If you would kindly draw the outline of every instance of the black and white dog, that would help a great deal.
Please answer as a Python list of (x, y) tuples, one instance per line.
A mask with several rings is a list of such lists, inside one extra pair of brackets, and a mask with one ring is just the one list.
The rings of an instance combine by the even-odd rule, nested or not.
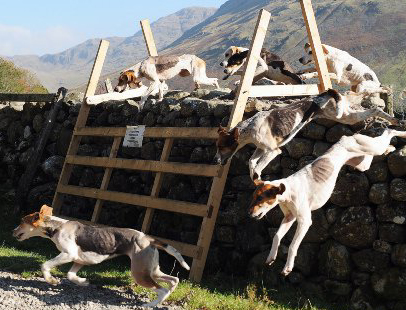
[[(285, 84), (305, 84), (302, 80), (294, 71), (290, 64), (285, 61), (275, 54), (270, 52), (263, 47), (260, 54), (259, 65), (260, 65), (256, 70), (253, 82), (254, 83), (263, 78), (269, 79), (273, 81)], [(230, 56), (225, 60), (219, 64), (224, 67), (224, 73), (226, 74), (223, 78), (224, 81), (241, 69), (241, 67), (245, 64), (249, 51), (248, 49), (234, 46), (228, 49), (225, 54)]]

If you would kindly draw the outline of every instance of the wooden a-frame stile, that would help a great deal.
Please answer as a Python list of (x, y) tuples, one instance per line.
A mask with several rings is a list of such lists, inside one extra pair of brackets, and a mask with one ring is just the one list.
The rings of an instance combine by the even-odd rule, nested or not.
[[(142, 226), (142, 231), (148, 234), (155, 209), (203, 217), (197, 245), (195, 245), (159, 238), (177, 248), (182, 254), (193, 258), (189, 279), (200, 283), (205, 265), (224, 188), (228, 173), (230, 162), (224, 166), (168, 162), (174, 139), (208, 139), (215, 140), (217, 136), (217, 128), (182, 128), (170, 127), (146, 128), (144, 137), (165, 139), (163, 150), (159, 161), (116, 158), (119, 147), (126, 132), (126, 128), (86, 127), (90, 107), (86, 102), (86, 98), (94, 95), (109, 44), (105, 39), (101, 41), (76, 123), (53, 201), (54, 213), (59, 214), (63, 201), (64, 194), (92, 198), (96, 199), (91, 221), (82, 221), (96, 226), (104, 200), (147, 207)], [(233, 128), (242, 119), (248, 97), (294, 95), (308, 95), (317, 93), (331, 87), (314, 16), (310, 0), (301, 0), (303, 14), (312, 47), (315, 52), (315, 60), (320, 79), (320, 84), (316, 89), (314, 85), (258, 86), (251, 86), (260, 53), (265, 37), (271, 14), (265, 10), (261, 10), (255, 29), (247, 61), (231, 115), (228, 124), (228, 128)], [(213, 180), (207, 204), (201, 204), (158, 198), (162, 183), (164, 173), (169, 173), (213, 177)], [(138, 195), (107, 190), (113, 169), (124, 169), (156, 172), (155, 179), (150, 196)], [(68, 185), (74, 165), (101, 167), (106, 169), (99, 189)], [(77, 152), (83, 136), (101, 136), (114, 138), (109, 157), (96, 157), (78, 156)], [(157, 56), (157, 52), (148, 20), (142, 20), (141, 25), (149, 56)]]

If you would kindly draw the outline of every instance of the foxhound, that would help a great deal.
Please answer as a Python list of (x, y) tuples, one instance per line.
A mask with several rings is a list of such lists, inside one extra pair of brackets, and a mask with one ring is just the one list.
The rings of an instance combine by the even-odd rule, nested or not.
[[(85, 286), (89, 284), (87, 280), (77, 276), (77, 272), (85, 265), (97, 264), (105, 260), (126, 254), (131, 260), (131, 271), (134, 281), (141, 286), (153, 289), (158, 295), (156, 300), (142, 306), (149, 307), (154, 307), (165, 300), (175, 289), (179, 282), (179, 278), (162, 273), (159, 267), (159, 254), (157, 249), (163, 250), (176, 258), (185, 269), (190, 269), (179, 252), (171, 246), (161, 242), (136, 230), (131, 229), (107, 227), (96, 227), (83, 224), (76, 221), (70, 221), (53, 216), (51, 207), (43, 205), (39, 211), (23, 217), (19, 226), (13, 230), (13, 235), (19, 242), (36, 236), (51, 239), (61, 253), (56, 257), (43, 263), (41, 270), (46, 281), (54, 286), (59, 282), (51, 275), (50, 270), (58, 265), (74, 262), (67, 275), (70, 281), (78, 285)], [(169, 284), (169, 289), (160, 286), (157, 282), (164, 282)]]
[(141, 62), (127, 69), (120, 74), (118, 84), (115, 88), (115, 92), (122, 92), (128, 88), (126, 87), (136, 88), (140, 87), (141, 78), (145, 78), (151, 81), (150, 85), (143, 96), (140, 103), (141, 107), (143, 106), (149, 95), (155, 91), (159, 91), (159, 101), (163, 100), (163, 95), (165, 84), (163, 82), (176, 76), (186, 77), (192, 75), (196, 88), (200, 88), (201, 85), (207, 85), (219, 88), (217, 78), (208, 78), (206, 75), (206, 65), (205, 61), (194, 55), (185, 54), (180, 56), (152, 56)]
[(278, 248), (281, 240), (296, 220), (298, 224), (294, 237), (289, 247), (286, 265), (282, 271), (282, 275), (287, 275), (292, 271), (299, 246), (312, 223), (311, 212), (320, 208), (327, 202), (333, 191), (341, 167), (345, 164), (353, 167), (361, 171), (365, 171), (369, 169), (374, 156), (390, 153), (396, 149), (390, 145), (391, 139), (396, 136), (406, 138), (406, 132), (389, 129), (385, 129), (381, 135), (374, 138), (360, 134), (356, 134), (352, 136), (344, 136), (323, 155), (294, 174), (286, 178), (273, 181), (255, 181), (257, 186), (248, 212), (251, 217), (259, 220), (264, 217), (267, 212), (279, 204), (284, 216), (280, 226), (273, 240), (271, 250), (265, 264), (271, 264), (276, 260)]
[(224, 128), (220, 126), (218, 132), (219, 136), (216, 143), (217, 147), (217, 152), (214, 159), (214, 163), (225, 165), (230, 158), (241, 148), (247, 144), (253, 144), (257, 147), (249, 161), (249, 167), (251, 179), (254, 180), (261, 179), (261, 172), (277, 155), (281, 153), (281, 147), (288, 143), (303, 127), (313, 119), (318, 118), (325, 118), (349, 125), (358, 123), (372, 117), (380, 117), (385, 119), (394, 125), (399, 125), (399, 120), (386, 113), (379, 108), (364, 109), (359, 103), (369, 94), (346, 93), (344, 96), (334, 90), (331, 89), (319, 95), (306, 98), (291, 104), (284, 107), (280, 107), (267, 111), (259, 112), (252, 117), (240, 122), (233, 128), (228, 131)]
[[(388, 89), (382, 87), (374, 71), (368, 66), (349, 54), (348, 52), (347, 52), (322, 43), (322, 47), (330, 77), (336, 83), (341, 86), (350, 86), (352, 91), (357, 92), (367, 92), (371, 93), (382, 92), (388, 92)], [(304, 56), (299, 59), (300, 64), (307, 65), (314, 62), (313, 56), (313, 52), (309, 43), (306, 43), (304, 47)], [(312, 73), (306, 73), (299, 76), (304, 79), (316, 78), (318, 75), (316, 71)]]
[[(264, 48), (262, 48), (258, 61), (260, 66), (256, 70), (253, 82), (254, 83), (263, 78), (269, 79), (273, 81), (285, 84), (304, 84), (301, 78), (296, 74), (291, 66), (277, 55), (268, 51)], [(246, 62), (249, 50), (245, 48), (232, 46), (225, 52), (226, 60), (219, 64), (224, 67), (224, 73), (226, 74), (222, 79), (225, 80), (239, 71)]]

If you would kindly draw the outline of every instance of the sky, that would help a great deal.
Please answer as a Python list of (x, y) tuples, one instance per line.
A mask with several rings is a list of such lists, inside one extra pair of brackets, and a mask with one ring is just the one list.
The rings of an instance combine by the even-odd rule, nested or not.
[(115, 36), (127, 37), (132, 35), (140, 29), (139, 20), (148, 18), (152, 22), (160, 18), (173, 13), (183, 8), (192, 6), (209, 7), (218, 7), (227, 0), (151, 0), (144, 1), (136, 0), (129, 1), (82, 0), (69, 0), (65, 1), (49, 0), (0, 0), (0, 55), (7, 56), (32, 54), (36, 55), (51, 54), (61, 52), (88, 39)]

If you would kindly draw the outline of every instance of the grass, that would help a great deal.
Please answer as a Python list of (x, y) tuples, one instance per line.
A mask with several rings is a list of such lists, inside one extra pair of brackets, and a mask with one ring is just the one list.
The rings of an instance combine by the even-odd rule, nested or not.
[(0, 92), (11, 93), (48, 93), (47, 89), (40, 84), (37, 78), (32, 75), (29, 71), (24, 69), (18, 68), (11, 62), (4, 59), (0, 58)]
[[(260, 310), (264, 309), (277, 310), (344, 310), (348, 308), (342, 306), (329, 304), (313, 298), (307, 299), (295, 289), (287, 285), (276, 289), (269, 288), (260, 283), (255, 283), (248, 279), (227, 277), (223, 275), (208, 276), (201, 284), (192, 283), (186, 280), (182, 280), (178, 287), (168, 298), (169, 303), (180, 306), (185, 309), (209, 310), (214, 309), (241, 309)], [(11, 231), (19, 222), (19, 217), (12, 217), (9, 204), (7, 208), (0, 206), (0, 218), (10, 219), (0, 224), (0, 265), (0, 270), (17, 273), (26, 278), (41, 277), (40, 264), (48, 259), (54, 257), (59, 253), (49, 240), (38, 238), (33, 238), (28, 241), (18, 242), (11, 236)], [(125, 257), (120, 257), (100, 264), (86, 267), (79, 272), (79, 276), (88, 278), (92, 284), (106, 288), (113, 288), (118, 287), (126, 289), (132, 289), (135, 293), (152, 298), (156, 297), (150, 290), (134, 285), (129, 273), (129, 259)], [(70, 263), (52, 271), (58, 277), (65, 277), (70, 265)]]

